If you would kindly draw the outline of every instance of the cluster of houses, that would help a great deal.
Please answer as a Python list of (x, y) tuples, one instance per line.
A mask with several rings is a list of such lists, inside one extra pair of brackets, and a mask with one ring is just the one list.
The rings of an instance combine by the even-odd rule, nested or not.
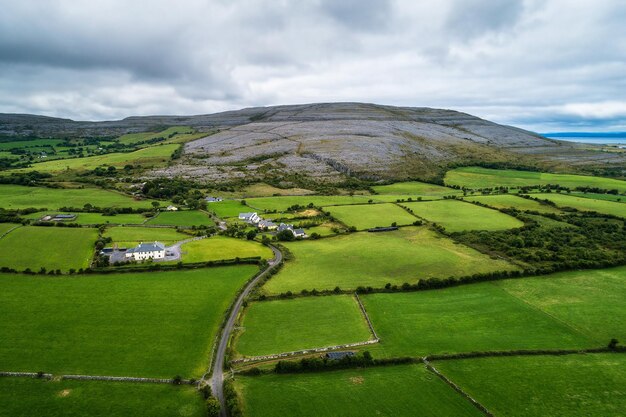
[(281, 232), (287, 230), (291, 232), (295, 238), (303, 238), (308, 237), (303, 229), (296, 228), (292, 225), (283, 223), (277, 224), (269, 220), (262, 219), (256, 212), (251, 212), (249, 213), (239, 213), (239, 219), (244, 221), (250, 224), (255, 226), (261, 230), (266, 231), (272, 231)]

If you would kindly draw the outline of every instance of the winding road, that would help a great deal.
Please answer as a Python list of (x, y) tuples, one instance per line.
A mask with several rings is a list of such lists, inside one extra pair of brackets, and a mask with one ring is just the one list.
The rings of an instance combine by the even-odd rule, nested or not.
[(221, 405), (221, 409), (220, 416), (227, 417), (223, 389), (224, 375), (223, 370), (227, 347), (237, 318), (245, 299), (256, 285), (261, 280), (271, 271), (273, 267), (282, 261), (282, 254), (278, 249), (273, 246), (269, 245), (274, 254), (274, 258), (268, 262), (268, 267), (261, 273), (251, 281), (247, 285), (236, 300), (229, 317), (223, 329), (220, 337), (215, 355), (213, 367), (213, 371), (210, 382), (213, 396), (218, 399)]

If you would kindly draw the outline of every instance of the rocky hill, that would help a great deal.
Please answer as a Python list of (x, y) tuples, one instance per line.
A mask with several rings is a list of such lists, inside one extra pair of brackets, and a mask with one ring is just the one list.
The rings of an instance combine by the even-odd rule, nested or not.
[(581, 167), (626, 166), (626, 153), (606, 152), (600, 148), (548, 139), (527, 131), (494, 123), (463, 113), (450, 110), (397, 107), (358, 103), (333, 103), (252, 108), (209, 115), (131, 117), (120, 121), (102, 122), (82, 122), (29, 115), (0, 115), (0, 133), (54, 136), (65, 135), (75, 136), (116, 135), (174, 125), (188, 125), (207, 132), (208, 136), (186, 144), (182, 157), (169, 167), (152, 172), (157, 176), (180, 176), (214, 181), (280, 179), (290, 183), (300, 178), (334, 182), (350, 177), (369, 179), (439, 178), (447, 167), (459, 164), (497, 162), (571, 171)]

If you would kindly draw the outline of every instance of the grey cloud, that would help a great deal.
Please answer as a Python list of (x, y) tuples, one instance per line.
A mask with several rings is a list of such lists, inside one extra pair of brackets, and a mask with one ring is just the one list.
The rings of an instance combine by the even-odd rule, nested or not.
[(446, 22), (445, 28), (457, 37), (464, 39), (470, 39), (488, 33), (511, 29), (520, 18), (523, 12), (524, 8), (523, 0), (456, 0), (451, 5), (449, 15)]
[(377, 31), (386, 28), (391, 21), (391, 16), (393, 11), (391, 2), (388, 0), (321, 0), (321, 7), (324, 12), (338, 22), (347, 27), (361, 31)]

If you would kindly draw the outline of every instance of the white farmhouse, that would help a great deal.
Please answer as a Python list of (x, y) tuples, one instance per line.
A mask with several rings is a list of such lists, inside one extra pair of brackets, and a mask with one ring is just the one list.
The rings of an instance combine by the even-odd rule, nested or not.
[(137, 247), (133, 248), (127, 250), (125, 254), (126, 258), (132, 258), (136, 261), (151, 259), (161, 259), (165, 258), (165, 245), (159, 242), (152, 243), (140, 243)]
[(252, 212), (254, 213), (240, 213), (238, 219), (243, 220), (248, 223), (253, 224), (258, 224), (261, 219), (256, 212)]
[(166, 207), (166, 211), (178, 211), (178, 208), (177, 207), (172, 205), (169, 205)]
[(205, 198), (205, 201), (208, 203), (222, 202), (223, 200), (224, 199), (220, 197), (216, 197), (210, 196)]

